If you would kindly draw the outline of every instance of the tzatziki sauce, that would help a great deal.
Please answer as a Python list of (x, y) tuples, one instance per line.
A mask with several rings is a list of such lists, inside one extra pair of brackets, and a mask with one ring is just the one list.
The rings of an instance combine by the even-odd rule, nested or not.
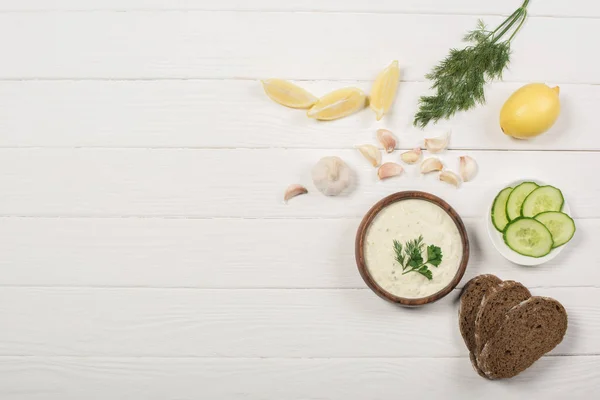
[[(410, 199), (399, 201), (385, 207), (376, 215), (367, 230), (364, 243), (364, 254), (366, 267), (374, 280), (381, 288), (393, 295), (405, 298), (423, 298), (438, 292), (447, 286), (455, 276), (461, 263), (463, 246), (460, 233), (455, 223), (445, 210), (433, 203), (425, 200)], [(429, 265), (433, 278), (429, 280), (418, 272), (412, 272), (402, 275), (402, 266), (396, 261), (393, 241), (397, 239), (403, 246), (407, 241), (417, 239), (422, 234), (424, 243), (423, 260), (427, 259), (426, 245), (434, 245), (440, 247), (442, 251), (442, 263), (437, 267)]]

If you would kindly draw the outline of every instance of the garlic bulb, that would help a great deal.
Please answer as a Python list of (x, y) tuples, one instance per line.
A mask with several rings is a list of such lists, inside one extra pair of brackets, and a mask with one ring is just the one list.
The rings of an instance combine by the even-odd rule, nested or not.
[(436, 153), (440, 152), (446, 148), (448, 144), (450, 135), (447, 133), (439, 137), (426, 139), (425, 140), (424, 145), (426, 149), (432, 153)]
[(456, 187), (460, 187), (460, 178), (454, 173), (450, 171), (443, 171), (439, 173), (439, 180), (450, 184)]
[(460, 175), (465, 183), (467, 182), (473, 179), (473, 178), (477, 172), (477, 165), (476, 161), (472, 158), (468, 156), (462, 156), (458, 159), (460, 159)]
[(422, 154), (421, 148), (415, 148), (415, 149), (408, 151), (405, 152), (401, 154), (401, 160), (406, 163), (409, 164), (413, 164), (417, 162), (421, 158), (421, 154)]
[(292, 198), (302, 194), (304, 194), (309, 193), (307, 189), (301, 185), (297, 184), (291, 184), (286, 190), (284, 196), (284, 201), (286, 202)]
[(443, 165), (441, 161), (439, 159), (435, 158), (427, 158), (422, 162), (421, 167), (421, 173), (424, 174), (435, 171), (439, 171), (443, 169)]
[(376, 147), (367, 143), (366, 145), (362, 145), (357, 147), (357, 148), (366, 159), (375, 167), (379, 166), (381, 162), (381, 154), (380, 150)]
[(378, 170), (378, 176), (381, 180), (400, 175), (404, 170), (402, 166), (396, 163), (391, 162), (387, 162), (380, 166)]
[(378, 129), (376, 135), (378, 140), (382, 145), (387, 153), (389, 153), (393, 152), (396, 146), (396, 140), (392, 132), (386, 129)]
[(317, 189), (325, 195), (330, 196), (335, 196), (339, 194), (349, 186), (351, 178), (350, 169), (344, 161), (338, 157), (333, 156), (329, 157), (325, 157), (318, 161), (312, 169), (312, 176), (313, 182)]

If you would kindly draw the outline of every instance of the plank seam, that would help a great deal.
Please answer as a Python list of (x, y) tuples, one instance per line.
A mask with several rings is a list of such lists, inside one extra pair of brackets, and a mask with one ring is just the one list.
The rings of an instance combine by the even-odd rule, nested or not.
[[(224, 146), (131, 146), (82, 145), (64, 146), (29, 146), (25, 145), (13, 146), (6, 146), (0, 145), (0, 150), (71, 150), (75, 149), (114, 150), (210, 150), (233, 150), (276, 150), (297, 151), (310, 150), (323, 151), (338, 150), (343, 151), (356, 150), (356, 148), (351, 146), (345, 147), (315, 147), (297, 146), (293, 147), (289, 146), (260, 146), (246, 147)], [(600, 153), (600, 149), (512, 149), (490, 148), (460, 147), (448, 147), (445, 151), (464, 151), (487, 152), (534, 152), (547, 153), (551, 152), (564, 153)], [(411, 150), (415, 147), (407, 147), (403, 148), (397, 148), (393, 151), (402, 151)]]
[[(469, 355), (451, 356), (423, 356), (419, 357), (411, 356), (391, 356), (387, 357), (383, 356), (373, 357), (374, 356), (321, 357), (312, 357), (308, 356), (304, 357), (277, 357), (267, 356), (251, 357), (229, 356), (213, 357), (215, 356), (197, 356), (193, 355), (179, 356), (175, 355), (171, 356), (165, 355), (112, 355), (108, 356), (86, 355), (57, 355), (9, 354), (0, 354), (0, 359), (5, 358), (9, 359), (16, 358), (62, 359), (104, 359), (108, 360), (113, 359), (182, 359), (225, 360), (254, 360), (258, 361), (267, 360), (362, 360), (426, 359), (468, 359)], [(600, 357), (600, 353), (559, 353), (557, 354), (547, 354), (543, 356), (548, 358), (561, 357)]]
[[(187, 76), (163, 77), (157, 76), (128, 78), (104, 77), (95, 76), (85, 77), (58, 77), (47, 76), (43, 77), (0, 77), (0, 83), (5, 82), (86, 82), (90, 81), (107, 82), (144, 82), (167, 81), (247, 81), (259, 83), (263, 78), (251, 77), (239, 77), (241, 76), (229, 77), (193, 76), (185, 77)], [(323, 82), (356, 83), (360, 83), (364, 82), (369, 83), (373, 83), (373, 78), (355, 79), (321, 78), (317, 79), (280, 76), (280, 78), (298, 82), (315, 83)], [(569, 85), (596, 86), (600, 85), (600, 82), (580, 82), (556, 81), (556, 85)], [(514, 83), (519, 84), (532, 83), (527, 80), (503, 80), (495, 83)], [(402, 80), (401, 78), (400, 83), (428, 83), (428, 80)]]
[[(329, 9), (294, 9), (290, 10), (280, 9), (245, 9), (235, 8), (214, 9), (192, 8), (122, 8), (100, 9), (39, 9), (35, 10), (29, 9), (0, 10), (0, 14), (38, 14), (83, 13), (177, 13), (185, 12), (202, 13), (228, 13), (251, 14), (330, 14), (353, 15), (398, 15), (421, 16), (441, 16), (464, 17), (508, 17), (515, 7), (508, 9), (506, 13), (471, 13), (449, 12), (421, 11), (412, 11), (378, 10), (368, 11), (366, 10), (346, 11), (339, 9), (327, 10)], [(589, 19), (593, 20), (600, 19), (600, 16), (576, 15), (540, 14), (528, 13), (528, 19)]]
[[(254, 220), (285, 221), (295, 220), (306, 221), (320, 220), (324, 221), (353, 220), (361, 219), (365, 214), (360, 214), (345, 216), (328, 216), (324, 217), (314, 216), (290, 216), (286, 217), (274, 216), (249, 216), (245, 217), (231, 216), (213, 216), (159, 215), (113, 215), (109, 214), (101, 215), (57, 215), (41, 214), (37, 215), (17, 214), (0, 214), (0, 219), (48, 219), (52, 220), (57, 219), (95, 219), (108, 220), (113, 219), (117, 220), (126, 219), (138, 219), (177, 220), (233, 220), (238, 221), (243, 220), (256, 221)], [(581, 220), (598, 220), (600, 217), (596, 216), (580, 217), (581, 216), (573, 217), (576, 221)], [(485, 218), (485, 216), (464, 216), (462, 220), (475, 220)]]
[[(275, 286), (271, 287), (224, 287), (180, 286), (133, 286), (129, 285), (125, 286), (115, 285), (116, 286), (104, 285), (52, 285), (54, 284), (42, 285), (14, 284), (0, 284), (0, 290), (5, 289), (44, 289), (73, 290), (89, 289), (94, 290), (164, 290), (197, 291), (322, 291), (329, 291), (333, 292), (342, 291), (371, 291), (368, 287), (359, 286), (337, 287), (289, 287), (283, 286), (279, 287)], [(599, 285), (576, 285), (572, 286), (562, 285), (540, 285), (542, 286), (529, 285), (528, 288), (541, 289), (600, 289)], [(453, 289), (453, 293), (461, 292), (463, 286), (459, 286)]]

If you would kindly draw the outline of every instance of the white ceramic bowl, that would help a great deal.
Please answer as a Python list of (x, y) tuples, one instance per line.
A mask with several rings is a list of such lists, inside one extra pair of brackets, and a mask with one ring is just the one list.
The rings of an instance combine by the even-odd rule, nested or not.
[[(489, 236), (495, 248), (507, 259), (515, 264), (527, 266), (533, 266), (540, 265), (553, 259), (561, 252), (563, 248), (569, 244), (569, 243), (551, 250), (549, 254), (543, 257), (538, 258), (525, 256), (518, 253), (509, 248), (504, 241), (502, 233), (497, 230), (493, 224), (491, 218), (492, 206), (496, 195), (503, 189), (507, 187), (515, 187), (523, 182), (534, 182), (541, 186), (549, 184), (535, 179), (524, 179), (509, 183), (499, 188), (498, 189), (490, 200), (487, 216), (487, 228)], [(562, 213), (563, 212), (570, 215), (570, 209), (565, 197)]]

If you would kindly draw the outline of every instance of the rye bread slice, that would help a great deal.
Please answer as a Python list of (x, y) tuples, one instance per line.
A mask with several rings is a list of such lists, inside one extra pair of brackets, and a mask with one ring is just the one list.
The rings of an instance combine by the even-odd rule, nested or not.
[(490, 287), (496, 286), (503, 281), (494, 275), (480, 275), (467, 282), (461, 294), (459, 310), (459, 329), (469, 352), (473, 353), (476, 346), (475, 337), (475, 321), (479, 307), (484, 296)]
[(503, 323), (494, 336), (486, 343), (478, 359), (479, 365), (489, 378), (494, 379), (509, 378), (515, 376), (529, 367), (546, 353), (550, 351), (562, 341), (567, 330), (568, 320), (566, 311), (562, 305), (554, 299), (543, 297), (533, 297), (512, 308), (506, 315)]
[(485, 294), (478, 311), (475, 320), (475, 348), (473, 352), (479, 364), (479, 356), (484, 346), (496, 333), (505, 319), (505, 315), (510, 309), (531, 297), (529, 290), (519, 282), (511, 281), (505, 281), (491, 288)]

